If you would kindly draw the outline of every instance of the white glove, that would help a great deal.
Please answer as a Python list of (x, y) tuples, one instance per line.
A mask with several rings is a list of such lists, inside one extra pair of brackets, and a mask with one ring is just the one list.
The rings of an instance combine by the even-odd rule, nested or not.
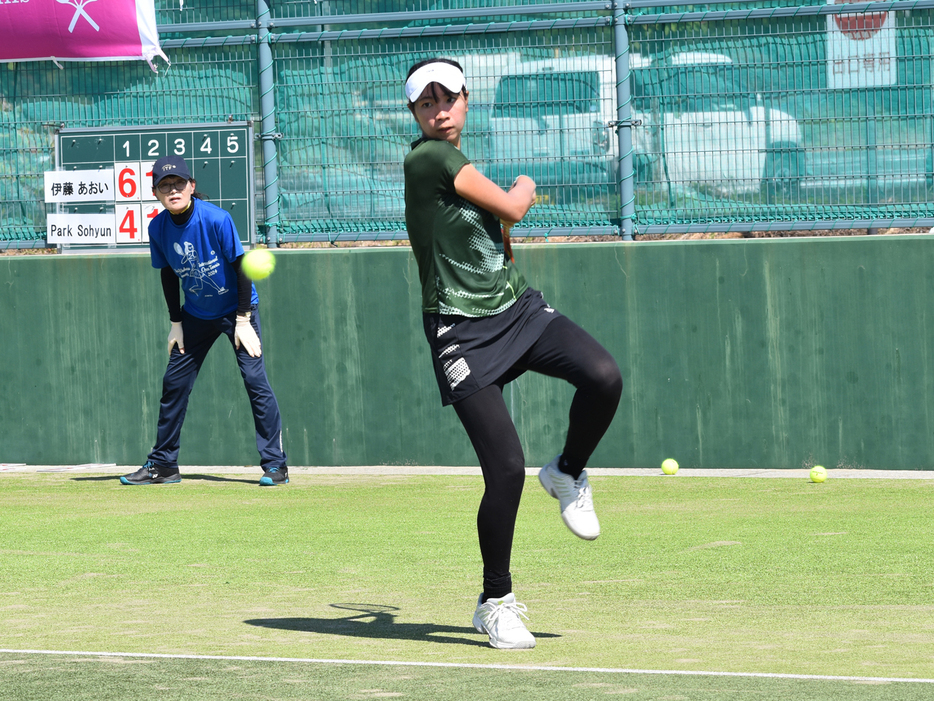
[(258, 337), (250, 322), (250, 314), (244, 316), (237, 316), (236, 321), (234, 338), (236, 349), (240, 348), (241, 342), (251, 357), (260, 357), (262, 352), (260, 342)]
[(168, 352), (171, 356), (172, 347), (177, 344), (180, 353), (184, 354), (185, 350), (183, 330), (182, 322), (171, 322), (171, 326), (168, 338)]

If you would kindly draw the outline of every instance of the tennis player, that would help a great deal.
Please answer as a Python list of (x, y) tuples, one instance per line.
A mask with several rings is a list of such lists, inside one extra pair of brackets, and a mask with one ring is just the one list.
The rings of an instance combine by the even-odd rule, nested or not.
[[(260, 480), (260, 486), (274, 486), (288, 483), (288, 470), (282, 444), (281, 420), (277, 400), (269, 384), (262, 354), (257, 291), (240, 266), (244, 251), (229, 213), (203, 200), (195, 188), (196, 184), (183, 157), (166, 155), (153, 165), (153, 192), (165, 209), (149, 225), (151, 263), (160, 273), (171, 324), (168, 339), (169, 362), (165, 372), (155, 445), (142, 468), (119, 479), (125, 485), (171, 484), (182, 481), (178, 464), (181, 431), (193, 385), (209, 350), (220, 336), (226, 335), (235, 354), (252, 409), (257, 445), (264, 474)], [(181, 303), (179, 281), (184, 291), (184, 307)]]
[(535, 202), (535, 182), (524, 175), (516, 179), (508, 193), (481, 174), (459, 149), (468, 114), (468, 97), (463, 70), (456, 61), (436, 58), (413, 65), (404, 84), (409, 107), (423, 133), (404, 161), (406, 225), (420, 275), (424, 325), (443, 405), (453, 405), (478, 456), (486, 486), (476, 518), (483, 565), (483, 588), (472, 621), (478, 631), (487, 633), (493, 648), (533, 648), (536, 640), (523, 623), (528, 608), (516, 600), (509, 566), (516, 518), (525, 479), (525, 456), (502, 394), (504, 385), (529, 370), (571, 382), (577, 389), (570, 408), (568, 433), (561, 453), (539, 471), (540, 482), (548, 493), (558, 499), (563, 520), (572, 533), (588, 541), (597, 538), (600, 532), (585, 465), (613, 419), (621, 395), (622, 379), (615, 360), (594, 338), (546, 303), (540, 291), (532, 289), (514, 264), (504, 229), (521, 220)]

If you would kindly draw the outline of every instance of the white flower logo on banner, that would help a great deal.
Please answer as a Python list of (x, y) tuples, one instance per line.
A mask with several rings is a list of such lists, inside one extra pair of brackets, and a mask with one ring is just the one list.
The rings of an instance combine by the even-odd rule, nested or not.
[(79, 18), (83, 16), (95, 31), (99, 31), (100, 28), (85, 10), (86, 6), (96, 0), (57, 0), (58, 3), (73, 6), (76, 10), (72, 18), (68, 28), (69, 33), (73, 33), (74, 29)]

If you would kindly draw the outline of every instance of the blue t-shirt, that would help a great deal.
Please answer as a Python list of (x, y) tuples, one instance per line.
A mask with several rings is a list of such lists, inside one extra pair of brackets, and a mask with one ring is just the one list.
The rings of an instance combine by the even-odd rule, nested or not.
[[(226, 211), (205, 201), (192, 198), (194, 212), (183, 226), (175, 225), (168, 210), (160, 212), (149, 224), (151, 261), (154, 268), (159, 269), (170, 266), (181, 280), (184, 293), (184, 310), (193, 316), (203, 319), (217, 319), (236, 311), (238, 303), (237, 274), (231, 263), (245, 253), (231, 217)], [(252, 305), (259, 303), (256, 288), (252, 285)]]

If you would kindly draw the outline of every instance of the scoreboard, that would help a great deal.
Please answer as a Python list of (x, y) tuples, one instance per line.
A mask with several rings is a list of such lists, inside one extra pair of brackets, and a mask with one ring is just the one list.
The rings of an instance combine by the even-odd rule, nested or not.
[(253, 137), (251, 121), (144, 127), (63, 128), (56, 134), (56, 163), (59, 179), (68, 171), (113, 170), (113, 185), (99, 201), (83, 201), (59, 205), (61, 212), (77, 215), (96, 213), (113, 214), (113, 237), (96, 242), (115, 245), (119, 248), (148, 244), (148, 223), (163, 208), (152, 193), (151, 172), (154, 161), (169, 154), (184, 157), (196, 182), (196, 191), (204, 194), (207, 200), (230, 213), (242, 243), (247, 246), (255, 241), (255, 221)]

